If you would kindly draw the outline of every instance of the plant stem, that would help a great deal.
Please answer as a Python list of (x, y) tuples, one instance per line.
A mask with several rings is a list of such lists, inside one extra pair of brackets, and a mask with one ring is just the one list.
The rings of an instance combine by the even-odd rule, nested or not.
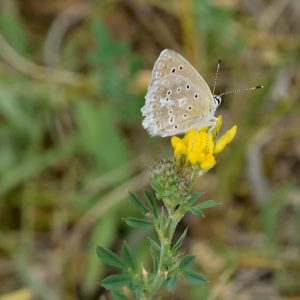
[(175, 210), (168, 208), (168, 221), (165, 226), (163, 232), (157, 232), (160, 239), (160, 248), (161, 246), (157, 272), (149, 289), (148, 297), (149, 300), (157, 293), (161, 286), (164, 280), (167, 270), (164, 265), (164, 261), (170, 253), (172, 239), (175, 232), (177, 226), (181, 219), (182, 219), (183, 215), (182, 213), (178, 213), (179, 209)]

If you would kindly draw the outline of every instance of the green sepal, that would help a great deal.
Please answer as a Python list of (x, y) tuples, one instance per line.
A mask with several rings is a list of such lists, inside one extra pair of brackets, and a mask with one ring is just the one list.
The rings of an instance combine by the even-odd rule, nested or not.
[(149, 237), (147, 237), (150, 243), (150, 244), (154, 250), (155, 249), (156, 251), (160, 251), (161, 249), (160, 245), (152, 239)]
[(97, 245), (96, 252), (97, 252), (97, 256), (106, 264), (112, 266), (123, 269), (127, 269), (127, 267), (126, 265), (119, 256), (110, 250), (101, 246)]
[(181, 270), (186, 270), (191, 268), (194, 262), (195, 256), (189, 255), (185, 256), (181, 259), (181, 260), (179, 264), (180, 271)]
[(123, 260), (123, 261), (135, 274), (138, 270), (138, 266), (136, 258), (133, 252), (128, 245), (124, 242), (124, 243), (121, 250), (121, 256)]
[(126, 285), (130, 284), (132, 282), (132, 278), (130, 275), (126, 274), (117, 274), (115, 275), (111, 275), (107, 277), (101, 281), (101, 284), (104, 288), (112, 290), (113, 289), (119, 289)]
[(151, 187), (156, 191), (158, 195), (160, 195), (164, 193), (164, 190), (159, 182), (155, 180), (152, 180), (151, 183)]
[(126, 218), (125, 221), (128, 225), (134, 228), (141, 228), (146, 227), (153, 226), (153, 224), (152, 220), (136, 218), (132, 217), (128, 217), (130, 218)]
[(219, 204), (216, 200), (206, 200), (200, 203), (193, 207), (196, 207), (198, 209), (204, 209), (208, 208), (213, 207)]
[(157, 220), (158, 217), (158, 209), (155, 197), (153, 194), (147, 191), (144, 191), (145, 195), (146, 196), (151, 209), (151, 211), (153, 215)]
[(185, 239), (187, 233), (188, 227), (187, 227), (181, 235), (177, 241), (172, 248), (172, 252), (175, 253), (176, 253), (179, 248), (180, 248), (182, 244), (184, 239)]
[(166, 282), (167, 284), (166, 283), (167, 288), (169, 291), (174, 293), (176, 289), (177, 282), (178, 276), (177, 278), (177, 274), (175, 274), (171, 275), (171, 276), (167, 278)]
[(196, 201), (200, 198), (203, 193), (204, 192), (194, 192), (193, 194), (188, 197), (187, 202), (188, 206), (193, 206)]
[(149, 212), (149, 209), (148, 208), (137, 195), (136, 193), (132, 192), (129, 191), (130, 199), (132, 202), (143, 215), (144, 213), (144, 215)]
[(207, 279), (202, 275), (196, 272), (190, 271), (183, 271), (182, 273), (186, 280), (191, 283), (194, 284), (199, 284), (207, 282)]
[(123, 293), (116, 291), (112, 291), (111, 293), (113, 297), (114, 300), (130, 300), (130, 298), (126, 297)]

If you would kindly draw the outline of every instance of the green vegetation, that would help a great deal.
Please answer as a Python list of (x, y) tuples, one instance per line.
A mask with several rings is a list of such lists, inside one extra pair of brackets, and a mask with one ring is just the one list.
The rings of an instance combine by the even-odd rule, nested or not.
[[(147, 188), (149, 165), (163, 157), (171, 157), (169, 138), (150, 138), (141, 126), (141, 112), (153, 64), (162, 49), (171, 48), (185, 55), (207, 81), (212, 84), (217, 60), (221, 56), (222, 63), (216, 92), (262, 84), (265, 88), (254, 93), (227, 95), (217, 113), (223, 115), (224, 128), (237, 123), (237, 136), (214, 169), (195, 183), (195, 190), (205, 191), (205, 199), (216, 199), (221, 205), (208, 209), (205, 220), (191, 214), (185, 218), (174, 234), (177, 241), (184, 232), (183, 252), (195, 256), (193, 270), (205, 274), (210, 283), (192, 286), (174, 277), (169, 278), (167, 288), (173, 291), (176, 281), (178, 286), (172, 299), (294, 299), (300, 295), (299, 231), (300, 227), (300, 159), (299, 44), (300, 17), (298, 1), (219, 1), (197, 0), (93, 1), (72, 1), (0, 0), (0, 299), (6, 300), (18, 295), (19, 299), (70, 299), (111, 299), (111, 294), (98, 284), (106, 277), (116, 273), (116, 268), (107, 267), (96, 255), (97, 244), (126, 258), (132, 268), (141, 260), (147, 268), (153, 263), (149, 259), (149, 243), (146, 238), (153, 230), (147, 226), (128, 228), (124, 219), (132, 226), (141, 217), (130, 203), (128, 190), (138, 193)], [(114, 292), (113, 299), (126, 299), (118, 292)], [(166, 291), (162, 288), (161, 299), (169, 299)], [(190, 257), (186, 255), (182, 264), (190, 265)], [(129, 280), (125, 275), (119, 275), (122, 282)], [(186, 274), (192, 280), (198, 280), (191, 273)], [(117, 263), (114, 256), (106, 260)]]

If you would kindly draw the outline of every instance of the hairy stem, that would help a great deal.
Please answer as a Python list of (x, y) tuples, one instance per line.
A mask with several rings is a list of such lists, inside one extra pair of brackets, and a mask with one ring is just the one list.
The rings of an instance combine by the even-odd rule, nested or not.
[(164, 262), (170, 253), (171, 245), (172, 240), (177, 226), (184, 214), (178, 212), (181, 210), (179, 209), (176, 210), (168, 208), (168, 221), (162, 231), (157, 232), (160, 239), (160, 245), (161, 247), (157, 272), (149, 289), (148, 296), (148, 300), (152, 299), (152, 298), (158, 291), (163, 283), (168, 270)]

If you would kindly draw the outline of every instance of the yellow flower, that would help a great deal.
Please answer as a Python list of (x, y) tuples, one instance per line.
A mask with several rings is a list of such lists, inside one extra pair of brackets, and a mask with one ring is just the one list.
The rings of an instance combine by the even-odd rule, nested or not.
[(229, 130), (219, 139), (216, 142), (215, 139), (219, 131), (222, 124), (222, 116), (219, 116), (215, 127), (213, 130), (209, 130), (207, 126), (200, 129), (192, 129), (188, 131), (182, 139), (181, 139), (176, 136), (171, 137), (171, 142), (174, 149), (174, 154), (175, 158), (184, 156), (193, 165), (199, 165), (203, 169), (208, 169), (214, 166), (216, 162), (216, 156), (224, 150), (225, 146), (231, 142), (235, 135), (237, 130), (237, 126), (235, 125)]

